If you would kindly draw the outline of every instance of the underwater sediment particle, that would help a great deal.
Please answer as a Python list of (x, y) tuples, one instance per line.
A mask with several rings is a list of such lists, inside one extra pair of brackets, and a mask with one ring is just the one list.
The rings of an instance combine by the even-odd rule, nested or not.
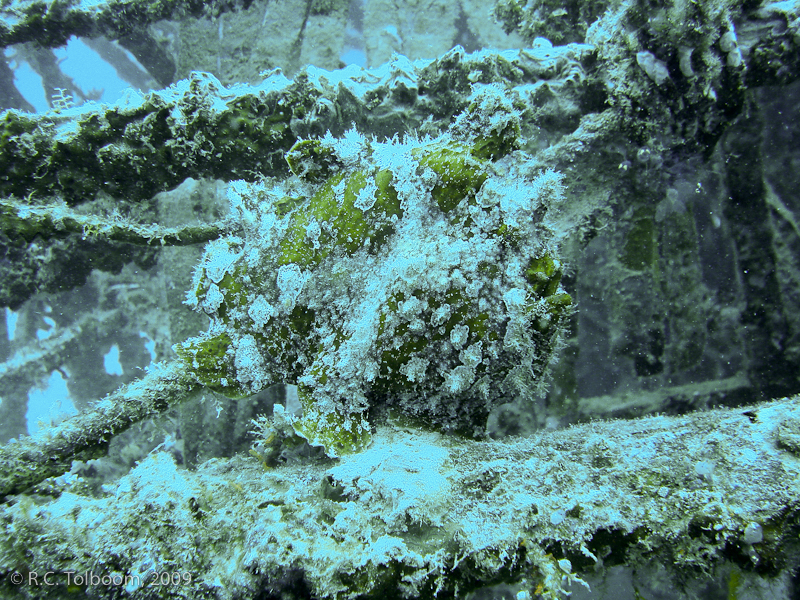
[[(472, 136), (448, 133), (437, 138), (373, 141), (351, 130), (338, 140), (329, 134), (319, 140), (299, 142), (287, 157), (296, 176), (277, 184), (233, 182), (228, 195), (245, 233), (212, 241), (197, 269), (187, 303), (212, 317), (210, 331), (177, 347), (178, 353), (202, 384), (236, 398), (278, 382), (297, 384), (302, 414), (281, 413), (296, 433), (333, 456), (361, 449), (369, 442), (371, 424), (390, 416), (473, 437), (482, 435), (492, 405), (540, 391), (560, 340), (572, 300), (560, 285), (561, 268), (550, 222), (564, 193), (560, 175), (550, 170), (537, 172), (528, 166), (529, 155), (514, 151), (515, 141), (490, 138), (515, 135), (518, 128), (499, 121), (497, 127)], [(487, 145), (504, 151), (486, 154)]]

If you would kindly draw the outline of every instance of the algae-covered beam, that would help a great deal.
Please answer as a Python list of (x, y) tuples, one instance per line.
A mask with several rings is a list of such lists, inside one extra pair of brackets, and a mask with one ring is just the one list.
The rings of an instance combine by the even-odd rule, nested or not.
[(53, 587), (13, 584), (12, 573), (53, 573), (55, 584), (67, 589), (67, 574), (93, 573), (98, 579), (79, 582), (95, 598), (112, 598), (124, 585), (129, 598), (152, 598), (148, 582), (162, 572), (176, 573), (170, 598), (278, 597), (312, 598), (455, 598), (490, 584), (516, 584), (519, 597), (559, 597), (560, 591), (600, 581), (608, 568), (622, 563), (642, 573), (655, 565), (688, 595), (708, 584), (708, 577), (728, 577), (727, 588), (735, 591), (752, 572), (768, 580), (793, 563), (797, 553), (800, 461), (800, 399), (794, 397), (747, 408), (715, 410), (683, 417), (649, 417), (640, 420), (597, 422), (523, 438), (484, 442), (391, 427), (379, 427), (368, 450), (339, 460), (295, 456), (291, 463), (265, 470), (256, 455), (212, 460), (193, 471), (178, 468), (169, 452), (154, 452), (100, 497), (89, 497), (63, 483), (60, 498), (35, 504), (23, 498), (0, 509), (0, 520), (10, 534), (0, 538), (0, 588), (6, 598), (52, 596)]
[(30, 1), (3, 2), (0, 8), (0, 46), (26, 42), (34, 42), (41, 46), (50, 47), (63, 46), (71, 36), (94, 37), (104, 36), (113, 39), (129, 34), (151, 23), (165, 19), (176, 19), (186, 16), (216, 16), (224, 12), (248, 7), (253, 1), (214, 0), (210, 2), (195, 0), (108, 0), (104, 2), (82, 2), (78, 0)]
[[(137, 244), (114, 241), (106, 237), (93, 235), (94, 231), (90, 226), (80, 235), (65, 235), (56, 230), (48, 239), (38, 238), (31, 241), (19, 236), (11, 242), (8, 232), (14, 233), (15, 224), (6, 222), (7, 228), (0, 227), (0, 250), (5, 258), (0, 264), (0, 305), (16, 310), (34, 294), (44, 292), (60, 292), (83, 285), (94, 268), (107, 272), (118, 272), (125, 265), (131, 263), (142, 269), (148, 269), (154, 265), (157, 254), (160, 250), (157, 242), (151, 245)], [(35, 227), (19, 224), (23, 231), (33, 232)]]
[[(12, 110), (0, 114), (0, 170), (9, 176), (0, 180), (0, 195), (20, 198), (62, 196), (70, 206), (94, 199), (100, 192), (127, 202), (141, 201), (183, 182), (187, 177), (256, 180), (262, 176), (288, 174), (284, 155), (299, 137), (321, 136), (329, 131), (338, 136), (351, 127), (383, 137), (420, 128), (431, 114), (452, 116), (468, 105), (471, 86), (496, 83), (519, 88), (519, 101), (529, 107), (531, 125), (568, 132), (577, 117), (582, 96), (592, 91), (575, 84), (583, 62), (592, 54), (590, 46), (570, 46), (535, 55), (521, 51), (476, 53), (468, 56), (459, 48), (434, 61), (411, 62), (402, 57), (375, 70), (352, 69), (331, 72), (310, 68), (290, 81), (276, 70), (257, 86), (238, 86), (228, 90), (210, 74), (197, 73), (165, 90), (142, 95), (132, 93), (116, 105), (85, 105), (36, 116)], [(546, 98), (556, 88), (571, 102), (536, 107), (540, 95)]]
[(300, 86), (293, 86), (283, 77), (268, 79), (261, 87), (238, 93), (228, 91), (211, 75), (194, 73), (190, 78), (166, 90), (140, 95), (133, 91), (117, 105), (89, 105), (36, 115), (10, 110), (0, 115), (0, 164), (7, 175), (0, 184), (0, 195), (20, 198), (62, 196), (70, 206), (92, 200), (100, 193), (129, 202), (149, 199), (158, 192), (175, 187), (188, 177), (228, 179), (283, 172), (283, 155), (295, 140), (288, 126), (292, 118), (315, 98), (313, 91), (299, 96)]
[(530, 44), (544, 36), (555, 43), (588, 43), (596, 48), (598, 62), (592, 72), (608, 95), (608, 103), (625, 116), (619, 131), (639, 143), (658, 138), (667, 150), (678, 149), (708, 153), (723, 131), (743, 111), (746, 89), (760, 86), (789, 83), (800, 78), (800, 8), (793, 2), (744, 3), (733, 0), (713, 2), (689, 2), (671, 0), (655, 6), (644, 1), (572, 3), (569, 7), (557, 0), (498, 0), (494, 14), (503, 22), (507, 32), (516, 31)]
[(178, 246), (200, 244), (220, 237), (226, 229), (220, 223), (202, 224), (166, 228), (156, 225), (144, 225), (121, 218), (113, 219), (76, 213), (59, 206), (29, 206), (9, 201), (0, 201), (0, 234), (13, 243), (30, 243), (36, 237), (45, 240), (73, 235), (79, 235), (82, 239), (91, 238), (140, 245)]
[(111, 438), (146, 418), (161, 413), (188, 398), (198, 385), (189, 378), (180, 364), (169, 363), (153, 365), (144, 377), (120, 389), (97, 403), (94, 407), (34, 436), (21, 438), (8, 443), (0, 448), (0, 498), (23, 491), (49, 477), (60, 475), (69, 470), (73, 460), (86, 460), (104, 455)]
[[(473, 88), (495, 83), (515, 90), (528, 128), (552, 140), (573, 132), (581, 117), (607, 109), (610, 103), (622, 116), (620, 131), (637, 139), (670, 131), (698, 130), (694, 144), (709, 147), (741, 109), (745, 82), (797, 79), (794, 21), (786, 24), (791, 14), (774, 10), (751, 11), (741, 17), (741, 48), (726, 19), (738, 14), (733, 6), (726, 13), (698, 13), (704, 35), (692, 42), (682, 28), (659, 30), (664, 43), (656, 48), (642, 42), (632, 49), (621, 44), (623, 19), (600, 19), (585, 43), (556, 47), (537, 39), (532, 49), (499, 52), (483, 51), (468, 55), (458, 47), (433, 61), (409, 61), (401, 56), (377, 69), (349, 69), (330, 72), (310, 67), (290, 81), (275, 71), (259, 85), (227, 89), (212, 76), (198, 73), (163, 91), (131, 96), (115, 106), (89, 105), (36, 116), (10, 110), (0, 115), (0, 168), (11, 176), (0, 182), (0, 196), (45, 197), (60, 195), (73, 206), (102, 193), (136, 202), (178, 185), (188, 177), (255, 180), (262, 175), (286, 175), (285, 153), (299, 137), (339, 135), (352, 126), (381, 137), (425, 127), (428, 118), (446, 119), (467, 108)], [(624, 17), (631, 20), (638, 13), (630, 7)]]

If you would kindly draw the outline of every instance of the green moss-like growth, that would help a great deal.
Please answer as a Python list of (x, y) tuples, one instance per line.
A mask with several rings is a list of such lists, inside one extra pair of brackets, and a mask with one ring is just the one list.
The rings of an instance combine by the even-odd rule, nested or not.
[(520, 128), (517, 122), (506, 124), (499, 132), (494, 132), (490, 135), (478, 138), (473, 145), (470, 151), (473, 156), (479, 159), (494, 161), (508, 154), (519, 147)]
[(620, 260), (624, 266), (632, 270), (641, 271), (655, 267), (658, 257), (654, 217), (652, 210), (639, 210), (634, 217), (632, 226), (627, 235), (623, 251), (620, 256)]
[(342, 11), (346, 11), (350, 4), (345, 0), (312, 0), (310, 7), (310, 15), (328, 15), (334, 12)]
[(311, 182), (319, 182), (329, 178), (333, 169), (341, 166), (332, 150), (323, 146), (319, 140), (300, 140), (292, 147), (286, 155), (286, 160), (292, 172), (296, 175)]
[[(479, 311), (460, 289), (450, 289), (441, 294), (427, 294), (421, 290), (415, 290), (409, 297), (420, 306), (420, 313), (415, 316), (425, 323), (439, 323), (438, 327), (429, 332), (414, 331), (409, 321), (396, 322), (396, 314), (401, 304), (407, 300), (402, 292), (388, 301), (382, 314), (378, 337), (385, 339), (388, 349), (382, 352), (380, 374), (376, 379), (374, 387), (376, 394), (391, 394), (409, 388), (412, 383), (403, 371), (414, 357), (423, 353), (432, 344), (448, 343), (457, 327), (456, 335), (460, 345), (468, 346), (486, 339), (490, 343), (498, 340), (498, 332), (488, 330), (489, 313)], [(476, 366), (477, 375), (482, 375), (487, 372), (483, 364)], [(426, 373), (416, 373), (413, 378), (424, 379), (430, 376)], [(444, 378), (437, 374), (431, 373), (440, 383), (444, 384)], [(393, 321), (398, 324), (387, 328), (385, 324)]]
[(533, 290), (538, 296), (547, 297), (552, 296), (558, 289), (562, 274), (560, 267), (556, 261), (549, 255), (546, 254), (540, 257), (531, 259), (525, 272), (525, 277), (531, 285)]
[[(248, 303), (248, 298), (244, 290), (244, 284), (242, 280), (245, 270), (240, 268), (232, 274), (227, 272), (218, 285), (220, 290), (224, 295), (225, 299), (219, 309), (219, 315), (223, 322), (227, 323), (231, 322), (230, 312), (230, 308), (239, 307), (245, 308)], [(234, 325), (239, 326), (238, 321)]]
[(62, 196), (69, 205), (76, 205), (94, 199), (99, 192), (133, 201), (149, 199), (158, 192), (175, 187), (190, 176), (229, 179), (234, 175), (283, 174), (286, 170), (279, 159), (297, 141), (290, 127), (291, 120), (299, 114), (304, 114), (320, 93), (299, 82), (277, 94), (229, 93), (213, 76), (197, 72), (178, 86), (159, 92), (152, 92), (124, 106), (87, 106), (43, 114), (35, 117), (13, 110), (5, 111), (0, 118), (0, 170), (9, 176), (0, 181), (0, 195), (22, 198), (33, 192), (38, 196)]
[(540, 0), (533, 2), (518, 0), (498, 0), (494, 12), (499, 21), (503, 22), (506, 32), (517, 31), (531, 43), (536, 37), (544, 37), (554, 43), (559, 45), (583, 40), (589, 25), (596, 21), (608, 8), (609, 3), (601, 0), (576, 3), (566, 3), (554, 0)]
[[(423, 167), (429, 168), (441, 178), (430, 193), (442, 211), (446, 213), (452, 210), (465, 199), (471, 198), (482, 185), (488, 176), (485, 166), (485, 161), (478, 160), (473, 155), (474, 148), (452, 143), (440, 143), (422, 147), (414, 153)], [(480, 146), (476, 154), (483, 154), (486, 147)]]
[[(383, 169), (372, 177), (362, 170), (348, 176), (342, 172), (330, 177), (315, 194), (300, 209), (293, 212), (288, 231), (281, 244), (281, 254), (278, 260), (280, 265), (295, 264), (303, 266), (318, 265), (334, 248), (339, 248), (351, 254), (363, 247), (368, 240), (377, 248), (392, 231), (392, 218), (402, 214), (396, 192), (391, 185), (392, 173)], [(372, 203), (369, 216), (363, 208)]]
[(179, 357), (191, 368), (191, 372), (199, 382), (214, 391), (232, 398), (244, 397), (248, 394), (237, 381), (229, 353), (231, 345), (231, 339), (227, 334), (223, 333), (215, 336), (203, 338), (194, 338), (176, 346), (175, 349)]
[(324, 447), (330, 456), (339, 456), (360, 451), (367, 447), (371, 438), (370, 425), (363, 414), (349, 414), (337, 409), (330, 411), (321, 411), (314, 401), (311, 394), (301, 386), (298, 390), (300, 401), (303, 408), (302, 416), (293, 424), (294, 430), (312, 445)]
[(16, 207), (6, 204), (0, 204), (0, 232), (7, 237), (9, 241), (17, 245), (23, 246), (31, 242), (38, 234), (45, 238), (51, 237), (56, 232), (52, 222), (37, 218), (29, 217), (24, 218), (20, 216), (20, 210)]

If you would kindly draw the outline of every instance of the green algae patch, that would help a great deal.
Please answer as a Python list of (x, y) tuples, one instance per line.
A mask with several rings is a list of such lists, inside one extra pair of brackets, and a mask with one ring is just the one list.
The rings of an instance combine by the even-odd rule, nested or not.
[(197, 381), (212, 390), (231, 398), (240, 398), (248, 395), (236, 379), (229, 355), (232, 340), (227, 334), (222, 333), (215, 336), (204, 338), (194, 338), (175, 346), (175, 350), (179, 358), (184, 361)]
[(391, 187), (392, 173), (384, 169), (373, 176), (361, 170), (350, 175), (339, 173), (329, 178), (315, 194), (305, 203), (298, 202), (293, 210), (288, 233), (281, 243), (280, 265), (295, 264), (305, 267), (317, 265), (336, 248), (351, 254), (363, 247), (368, 241), (376, 247), (391, 233), (392, 227), (391, 217), (402, 215), (396, 191)]
[(642, 271), (655, 267), (658, 259), (657, 238), (653, 210), (639, 210), (634, 216), (632, 225), (627, 234), (623, 250), (620, 256), (620, 260), (623, 265), (631, 270)]
[(319, 140), (300, 140), (286, 153), (286, 160), (292, 172), (299, 177), (314, 183), (323, 181), (329, 178), (333, 170), (338, 169), (342, 166), (330, 148), (325, 148)]
[(531, 259), (525, 272), (525, 276), (532, 287), (532, 291), (541, 296), (552, 296), (558, 289), (562, 274), (560, 267), (553, 259), (550, 255), (543, 255), (542, 257)]
[(465, 199), (472, 198), (488, 177), (485, 167), (485, 162), (475, 158), (472, 153), (473, 148), (462, 145), (450, 143), (438, 143), (424, 146), (413, 153), (418, 157), (420, 165), (431, 169), (438, 175), (439, 181), (433, 188), (431, 195), (436, 201), (441, 211), (446, 213), (451, 211)]
[(362, 451), (368, 446), (371, 439), (370, 425), (363, 414), (349, 414), (339, 409), (321, 411), (312, 398), (310, 393), (301, 386), (297, 390), (303, 410), (301, 417), (292, 423), (295, 432), (306, 440), (313, 446), (322, 446), (330, 457), (337, 457)]

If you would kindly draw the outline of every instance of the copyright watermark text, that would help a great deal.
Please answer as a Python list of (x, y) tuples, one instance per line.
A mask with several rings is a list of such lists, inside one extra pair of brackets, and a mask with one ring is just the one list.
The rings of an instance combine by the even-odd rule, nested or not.
[(14, 572), (10, 574), (9, 579), (13, 585), (42, 586), (50, 586), (65, 585), (69, 587), (79, 587), (90, 586), (123, 587), (129, 590), (134, 590), (142, 587), (175, 586), (188, 584), (192, 583), (192, 574), (185, 572), (159, 572), (151, 571), (144, 574), (125, 574), (118, 573), (102, 574), (91, 571), (78, 572), (74, 571), (48, 571), (43, 573), (34, 571), (30, 571), (26, 573)]

